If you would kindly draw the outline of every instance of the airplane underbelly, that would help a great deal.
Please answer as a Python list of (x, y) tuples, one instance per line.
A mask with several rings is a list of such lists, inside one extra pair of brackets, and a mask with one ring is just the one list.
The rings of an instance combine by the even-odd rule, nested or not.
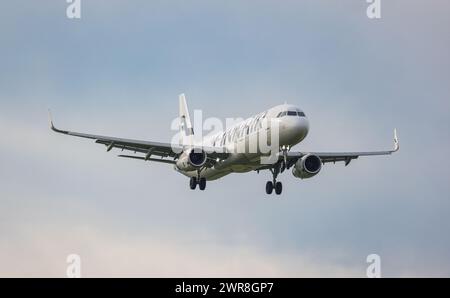
[[(212, 168), (207, 168), (203, 169), (200, 173), (200, 177), (204, 177), (209, 181), (218, 179), (227, 175), (231, 173), (243, 173), (248, 172), (254, 170), (259, 166), (259, 162), (258, 158), (252, 155), (242, 154), (234, 154), (224, 161), (216, 165)], [(197, 171), (182, 171), (175, 169), (186, 176), (191, 177), (197, 177), (198, 174)]]
[[(200, 177), (205, 178), (209, 181), (215, 180), (227, 175), (233, 172), (234, 171), (230, 168), (221, 170), (217, 170), (213, 168), (205, 168), (207, 169), (203, 169), (200, 173)], [(188, 177), (197, 177), (198, 174), (197, 171), (179, 171), (179, 172)]]

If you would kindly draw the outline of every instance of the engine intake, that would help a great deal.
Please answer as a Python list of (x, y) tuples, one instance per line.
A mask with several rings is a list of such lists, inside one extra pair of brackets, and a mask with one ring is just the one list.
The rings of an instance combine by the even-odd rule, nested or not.
[(201, 167), (206, 163), (207, 157), (206, 152), (203, 151), (203, 150), (199, 152), (195, 152), (195, 150), (191, 150), (191, 151), (189, 154), (189, 163), (193, 166), (197, 168)]
[(307, 154), (298, 160), (295, 165), (292, 172), (295, 177), (303, 179), (308, 178), (310, 178), (314, 176), (320, 172), (322, 166), (322, 162), (320, 158), (320, 157), (317, 156), (312, 154)]
[(204, 166), (207, 160), (207, 155), (205, 151), (201, 150), (202, 151), (191, 149), (189, 151), (183, 152), (176, 163), (177, 168), (184, 171), (191, 171), (196, 170)]

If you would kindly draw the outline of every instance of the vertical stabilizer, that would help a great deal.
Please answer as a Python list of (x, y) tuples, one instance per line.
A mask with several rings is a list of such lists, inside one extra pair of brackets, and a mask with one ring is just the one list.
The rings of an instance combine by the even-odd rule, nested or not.
[(194, 133), (192, 125), (190, 120), (189, 111), (187, 106), (186, 99), (184, 94), (180, 94), (179, 97), (179, 108), (180, 128), (180, 132), (182, 140), (183, 145), (192, 145), (193, 143), (193, 137)]

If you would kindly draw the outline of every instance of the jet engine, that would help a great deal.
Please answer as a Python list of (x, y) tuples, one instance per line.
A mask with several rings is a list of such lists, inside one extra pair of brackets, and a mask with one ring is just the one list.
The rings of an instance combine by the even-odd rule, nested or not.
[(189, 149), (181, 154), (179, 158), (176, 163), (177, 168), (183, 171), (191, 171), (196, 170), (204, 166), (207, 160), (207, 155), (205, 151), (201, 150), (199, 150)]
[(312, 154), (307, 154), (301, 158), (296, 162), (292, 172), (295, 177), (303, 179), (312, 177), (319, 173), (321, 169), (322, 163), (321, 159), (317, 156)]

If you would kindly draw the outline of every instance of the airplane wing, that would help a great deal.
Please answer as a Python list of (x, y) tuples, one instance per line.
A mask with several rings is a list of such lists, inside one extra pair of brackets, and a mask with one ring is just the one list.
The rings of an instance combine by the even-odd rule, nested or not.
[[(394, 147), (392, 150), (382, 151), (358, 152), (287, 152), (286, 158), (288, 162), (291, 166), (294, 163), (300, 158), (308, 154), (312, 154), (319, 157), (323, 163), (333, 162), (344, 161), (346, 166), (352, 161), (350, 160), (356, 159), (361, 156), (370, 156), (385, 155), (389, 155), (399, 150), (399, 144), (396, 130), (394, 130)], [(284, 158), (281, 152), (279, 157)]]
[[(50, 124), (50, 128), (55, 132), (68, 135), (95, 140), (95, 143), (105, 145), (108, 152), (115, 148), (134, 152), (135, 153), (144, 153), (146, 156), (126, 155), (119, 155), (119, 157), (130, 158), (148, 161), (153, 161), (174, 164), (179, 156), (188, 147), (175, 144), (156, 142), (128, 139), (97, 135), (82, 133), (59, 129), (54, 126), (50, 113), (49, 112)], [(212, 161), (217, 158), (226, 158), (228, 155), (223, 148), (216, 148), (202, 147), (201, 149), (207, 152), (209, 157)], [(161, 158), (152, 158), (152, 156), (157, 156)]]

